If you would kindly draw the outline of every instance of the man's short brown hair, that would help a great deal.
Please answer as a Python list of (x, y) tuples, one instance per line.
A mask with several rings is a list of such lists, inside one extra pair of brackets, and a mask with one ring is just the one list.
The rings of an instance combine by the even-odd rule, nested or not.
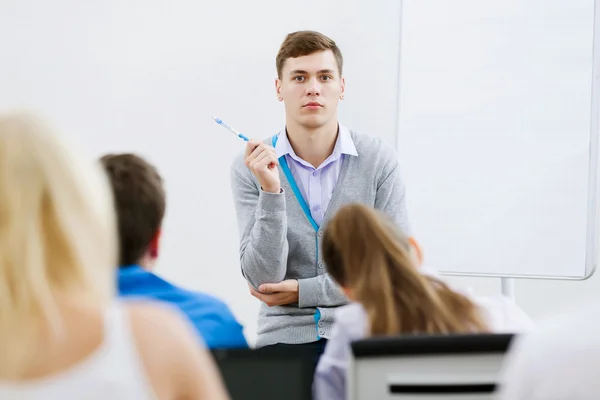
[(281, 79), (282, 71), (285, 61), (289, 58), (295, 58), (312, 54), (319, 51), (331, 50), (336, 59), (340, 75), (342, 75), (343, 61), (343, 57), (340, 50), (337, 46), (334, 40), (316, 31), (304, 30), (306, 31), (299, 31), (288, 34), (284, 40), (278, 52), (276, 59), (277, 76)]
[(118, 223), (120, 250), (120, 267), (138, 263), (148, 248), (161, 226), (166, 208), (166, 202), (163, 181), (156, 168), (141, 157), (134, 154), (126, 153), (124, 154), (108, 154), (102, 157), (100, 161), (108, 175), (113, 191)]

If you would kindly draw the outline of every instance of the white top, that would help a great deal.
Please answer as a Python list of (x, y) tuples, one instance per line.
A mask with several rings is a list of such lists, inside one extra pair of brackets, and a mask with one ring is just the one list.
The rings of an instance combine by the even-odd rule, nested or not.
[(103, 400), (111, 399), (144, 400), (157, 398), (147, 377), (133, 337), (129, 318), (123, 305), (115, 303), (106, 311), (104, 326), (104, 341), (92, 354), (72, 368), (48, 377), (24, 383), (5, 383), (0, 381), (0, 399), (25, 400), (70, 399)]
[(536, 330), (519, 338), (507, 356), (504, 373), (501, 382), (498, 398), (504, 400), (557, 400), (561, 399), (580, 400), (600, 399), (600, 305), (592, 308), (555, 318), (539, 325)]
[[(339, 308), (336, 312), (336, 317), (332, 332), (316, 370), (314, 382), (314, 399), (319, 400), (345, 400), (345, 391), (346, 373), (351, 355), (350, 342), (364, 338), (368, 327), (368, 318), (362, 305), (353, 303)], [(518, 333), (529, 329), (534, 325), (528, 316), (510, 300), (502, 297), (497, 298), (485, 297), (478, 298), (469, 296), (473, 302), (480, 307), (487, 325), (491, 331), (499, 333)]]

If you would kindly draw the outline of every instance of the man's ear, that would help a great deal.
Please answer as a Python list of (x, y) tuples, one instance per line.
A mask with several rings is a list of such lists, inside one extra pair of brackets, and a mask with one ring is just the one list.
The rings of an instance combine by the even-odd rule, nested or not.
[(155, 234), (151, 241), (149, 249), (150, 251), (149, 253), (152, 258), (158, 258), (159, 252), (159, 245), (161, 234), (161, 229), (158, 229)]
[(276, 93), (278, 101), (283, 101), (283, 97), (281, 94), (281, 81), (280, 79), (276, 79), (275, 82)]

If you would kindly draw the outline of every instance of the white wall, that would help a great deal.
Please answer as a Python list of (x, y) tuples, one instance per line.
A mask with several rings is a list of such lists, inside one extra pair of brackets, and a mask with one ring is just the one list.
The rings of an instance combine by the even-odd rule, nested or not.
[(60, 129), (79, 140), (93, 157), (108, 151), (132, 151), (140, 153), (156, 164), (165, 178), (168, 198), (160, 272), (184, 286), (214, 294), (226, 300), (244, 325), (251, 340), (255, 337), (258, 302), (250, 296), (239, 269), (237, 226), (230, 192), (229, 166), (234, 156), (243, 149), (243, 143), (210, 120), (214, 114), (251, 136), (267, 137), (283, 128), (283, 108), (274, 95), (275, 55), (286, 33), (302, 29), (315, 29), (334, 37), (345, 56), (346, 98), (340, 105), (340, 117), (344, 124), (358, 131), (380, 137), (391, 145), (395, 142), (397, 118), (397, 82), (400, 0), (376, 1), (346, 0), (290, 2), (271, 0), (256, 1), (222, 0), (217, 2), (150, 0), (53, 0), (3, 0), (0, 4), (0, 109), (21, 106), (37, 109), (53, 120)]

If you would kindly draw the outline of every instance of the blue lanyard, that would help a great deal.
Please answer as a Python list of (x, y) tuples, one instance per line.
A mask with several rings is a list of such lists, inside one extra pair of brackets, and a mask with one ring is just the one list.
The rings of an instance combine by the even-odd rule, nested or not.
[[(313, 218), (311, 214), (310, 209), (306, 201), (302, 195), (296, 182), (286, 161), (285, 156), (281, 156), (279, 159), (279, 163), (286, 177), (295, 196), (305, 215), (311, 224), (314, 230), (317, 232), (319, 231), (319, 226)], [(278, 135), (272, 136), (272, 146), (275, 147), (278, 140)]]
[[(279, 158), (279, 163), (294, 194), (305, 215), (315, 231), (315, 232), (319, 232), (319, 226), (313, 218), (311, 214), (310, 209), (299, 188), (290, 170), (284, 155)], [(317, 334), (317, 340), (321, 339), (319, 332), (318, 324), (321, 316), (320, 310), (317, 308), (313, 318), (314, 318)], [(316, 247), (317, 263), (319, 256), (319, 251), (318, 236), (316, 235)], [(275, 147), (278, 140), (278, 135), (274, 135), (272, 138), (272, 146)]]

